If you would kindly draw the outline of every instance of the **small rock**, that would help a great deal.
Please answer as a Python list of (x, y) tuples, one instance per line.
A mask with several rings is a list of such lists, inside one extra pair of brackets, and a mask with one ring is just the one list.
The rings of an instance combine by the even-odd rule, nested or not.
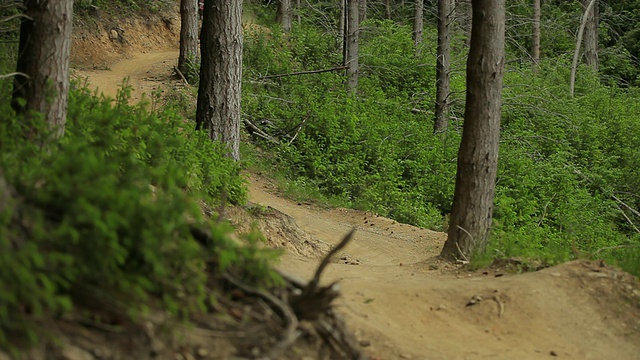
[(550, 275), (556, 277), (560, 277), (561, 275), (561, 274), (557, 272), (554, 272), (550, 273)]
[(400, 358), (405, 359), (412, 359), (412, 356), (407, 354), (400, 354)]
[(549, 354), (552, 356), (556, 357), (557, 356), (559, 355), (554, 351), (552, 349)]
[(114, 41), (118, 39), (119, 37), (119, 35), (117, 31), (113, 29), (111, 30), (110, 31), (109, 36), (110, 40)]
[(94, 360), (94, 357), (88, 352), (84, 350), (74, 346), (66, 344), (63, 348), (61, 354), (61, 360)]
[(207, 358), (209, 355), (209, 353), (207, 349), (203, 348), (198, 348), (197, 352), (196, 350), (196, 355), (201, 358)]
[(361, 340), (359, 343), (361, 347), (369, 347), (371, 345), (370, 341), (366, 340)]
[(604, 278), (608, 277), (608, 274), (601, 272), (589, 272), (591, 273), (587, 273), (587, 276), (594, 278)]

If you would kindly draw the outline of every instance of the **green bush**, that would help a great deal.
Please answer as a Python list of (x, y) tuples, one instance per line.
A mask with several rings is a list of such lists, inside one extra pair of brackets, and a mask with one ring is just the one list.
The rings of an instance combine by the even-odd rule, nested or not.
[[(93, 97), (84, 87), (70, 92), (67, 128), (65, 135), (58, 143), (45, 147), (38, 146), (39, 141), (25, 141), (21, 123), (4, 101), (0, 111), (1, 142), (0, 166), (8, 183), (12, 184), (19, 196), (0, 216), (0, 294), (0, 347), (20, 345), (15, 340), (26, 334), (34, 341), (39, 333), (38, 321), (69, 311), (74, 306), (109, 304), (125, 316), (137, 316), (144, 313), (150, 296), (162, 299), (163, 306), (176, 315), (184, 316), (203, 309), (207, 299), (205, 266), (213, 263), (219, 271), (231, 266), (252, 279), (264, 283), (275, 279), (267, 264), (274, 257), (256, 246), (255, 234), (250, 239), (249, 246), (243, 247), (230, 240), (228, 226), (209, 224), (203, 215), (198, 198), (219, 199), (224, 191), (229, 201), (241, 204), (246, 198), (245, 180), (239, 175), (239, 165), (223, 155), (223, 150), (174, 113), (170, 106), (157, 113), (150, 113), (141, 105), (129, 106), (127, 89), (121, 92), (115, 105), (109, 99)], [(206, 247), (196, 242), (190, 232), (195, 227), (212, 233), (213, 243)]]

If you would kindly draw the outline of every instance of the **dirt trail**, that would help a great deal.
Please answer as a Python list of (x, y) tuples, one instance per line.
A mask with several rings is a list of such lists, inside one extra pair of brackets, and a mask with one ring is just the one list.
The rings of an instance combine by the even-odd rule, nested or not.
[[(640, 360), (640, 291), (636, 279), (616, 269), (593, 262), (574, 262), (532, 273), (509, 275), (500, 269), (493, 268), (484, 272), (470, 273), (440, 262), (435, 258), (447, 235), (402, 224), (368, 213), (344, 209), (325, 209), (284, 199), (266, 179), (253, 174), (250, 178), (250, 201), (273, 208), (292, 217), (308, 239), (285, 253), (279, 266), (282, 270), (302, 278), (310, 278), (327, 244), (337, 243), (352, 227), (358, 228), (355, 239), (324, 273), (323, 281), (340, 280), (343, 295), (338, 302), (339, 309), (364, 346), (367, 354), (376, 359), (543, 359), (547, 358)], [(111, 70), (75, 72), (77, 76), (88, 77), (91, 84), (110, 96), (114, 96), (124, 77), (129, 76), (135, 88), (134, 99), (158, 86), (157, 79), (168, 79), (178, 51), (141, 54), (112, 65)], [(282, 228), (265, 233), (275, 243), (282, 245)]]

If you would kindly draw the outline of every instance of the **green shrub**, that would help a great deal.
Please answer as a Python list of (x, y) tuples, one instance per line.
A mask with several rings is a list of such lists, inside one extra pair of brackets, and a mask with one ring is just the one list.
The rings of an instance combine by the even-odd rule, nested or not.
[[(144, 313), (150, 296), (160, 298), (164, 307), (176, 315), (183, 316), (202, 310), (207, 299), (205, 269), (208, 263), (217, 264), (214, 272), (234, 267), (238, 273), (257, 282), (272, 283), (276, 279), (268, 265), (273, 256), (256, 246), (256, 234), (249, 238), (248, 246), (238, 246), (228, 235), (231, 229), (223, 224), (209, 224), (202, 213), (198, 198), (219, 199), (225, 191), (230, 202), (241, 203), (246, 199), (245, 181), (239, 174), (239, 164), (224, 156), (221, 147), (209, 140), (171, 110), (149, 113), (142, 105), (132, 106), (127, 103), (127, 89), (121, 92), (115, 105), (108, 99), (94, 97), (84, 88), (71, 91), (66, 135), (58, 143), (44, 148), (23, 139), (20, 121), (4, 101), (0, 111), (1, 142), (0, 166), (8, 183), (13, 185), (19, 197), (0, 216), (0, 293), (0, 348), (21, 345), (16, 340), (27, 334), (34, 342), (42, 329), (36, 326), (41, 320), (69, 311), (74, 306), (113, 304), (121, 315), (135, 317)], [(192, 237), (191, 230), (194, 226), (212, 233), (213, 244), (205, 248)]]

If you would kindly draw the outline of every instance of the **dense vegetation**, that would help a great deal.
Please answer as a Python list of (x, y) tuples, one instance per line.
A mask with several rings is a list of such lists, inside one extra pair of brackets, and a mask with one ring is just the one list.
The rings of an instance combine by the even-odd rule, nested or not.
[[(272, 162), (287, 175), (286, 186), (297, 188), (299, 193), (320, 192), (328, 199), (436, 230), (444, 230), (452, 199), (464, 104), (466, 46), (462, 30), (455, 31), (453, 50), (451, 125), (447, 133), (433, 135), (433, 110), (435, 99), (435, 21), (427, 21), (422, 51), (416, 54), (411, 37), (410, 9), (399, 8), (393, 20), (377, 20), (375, 11), (362, 25), (360, 50), (361, 76), (357, 96), (345, 95), (343, 74), (335, 72), (259, 80), (266, 75), (339, 66), (342, 54), (333, 30), (338, 24), (327, 24), (327, 19), (337, 19), (336, 9), (326, 4), (304, 12), (301, 24), (295, 24), (291, 33), (285, 36), (272, 24), (274, 31), (248, 34), (245, 49), (245, 78), (243, 111), (250, 121), (281, 140), (278, 146), (269, 145)], [(545, 3), (542, 40), (545, 58), (535, 69), (526, 56), (530, 38), (530, 24), (522, 20), (531, 16), (527, 1), (510, 7), (500, 158), (492, 238), (486, 258), (520, 256), (553, 263), (579, 257), (600, 256), (640, 275), (640, 235), (638, 231), (640, 135), (638, 103), (640, 95), (628, 70), (634, 59), (619, 41), (603, 47), (602, 74), (597, 74), (585, 67), (579, 67), (575, 98), (569, 95), (570, 58), (575, 45), (574, 33), (579, 21), (580, 4)], [(273, 9), (259, 5), (255, 11), (268, 19)], [(624, 50), (627, 56), (612, 56), (612, 46)]]
[[(274, 253), (260, 249), (260, 233), (246, 235), (246, 243), (231, 239), (232, 228), (223, 222), (214, 222), (216, 215), (211, 209), (221, 204), (221, 199), (228, 203), (241, 204), (246, 200), (246, 183), (240, 174), (241, 166), (225, 156), (222, 147), (194, 128), (194, 124), (179, 114), (184, 110), (172, 102), (157, 110), (148, 104), (129, 104), (130, 88), (125, 83), (116, 100), (97, 96), (81, 83), (74, 83), (70, 92), (65, 136), (58, 142), (50, 144), (45, 124), (26, 130), (23, 119), (16, 115), (10, 105), (12, 83), (9, 77), (0, 81), (0, 261), (0, 348), (14, 350), (47, 334), (48, 321), (53, 317), (74, 311), (82, 317), (92, 317), (85, 310), (101, 308), (101, 321), (122, 324), (123, 319), (138, 319), (152, 308), (162, 308), (180, 320), (205, 309), (215, 298), (211, 289), (221, 271), (232, 271), (246, 281), (267, 286), (277, 280), (269, 265)], [(17, 30), (3, 33), (4, 41), (0, 42), (0, 74), (14, 72)], [(153, 102), (165, 101), (154, 96)]]
[[(96, 96), (77, 83), (71, 91), (66, 135), (60, 143), (45, 147), (23, 138), (24, 130), (9, 105), (11, 79), (0, 79), (0, 171), (18, 196), (0, 214), (0, 340), (0, 348), (12, 343), (10, 335), (35, 334), (34, 322), (96, 298), (117, 300), (118, 309), (134, 317), (144, 312), (141, 300), (156, 297), (176, 316), (202, 309), (211, 298), (205, 289), (205, 266), (213, 264), (219, 269), (235, 265), (250, 277), (268, 283), (267, 253), (255, 250), (255, 236), (243, 248), (229, 239), (227, 226), (211, 223), (202, 214), (200, 198), (214, 205), (223, 192), (231, 202), (242, 203), (247, 195), (237, 164), (222, 156), (221, 149), (196, 132), (171, 104), (157, 111), (129, 104), (126, 85), (115, 103)], [(394, 219), (437, 230), (445, 230), (451, 205), (464, 106), (465, 35), (459, 29), (454, 36), (451, 123), (448, 132), (433, 135), (436, 29), (432, 14), (428, 14), (422, 51), (416, 52), (411, 39), (410, 8), (397, 8), (393, 20), (382, 20), (382, 12), (373, 1), (370, 18), (361, 25), (361, 77), (357, 95), (346, 95), (342, 72), (262, 79), (266, 75), (340, 66), (342, 52), (336, 39), (337, 11), (332, 3), (319, 2), (316, 8), (307, 8), (290, 34), (284, 35), (272, 22), (274, 6), (252, 5), (257, 21), (272, 30), (245, 33), (243, 113), (247, 119), (278, 140), (278, 144), (255, 138), (270, 166), (286, 174), (286, 185), (300, 196), (320, 193), (330, 201), (380, 213)], [(594, 255), (612, 261), (640, 276), (640, 236), (636, 225), (640, 219), (640, 120), (636, 31), (624, 21), (603, 21), (601, 73), (580, 67), (575, 97), (569, 97), (569, 67), (580, 7), (565, 1), (545, 2), (543, 36), (544, 59), (536, 69), (527, 61), (528, 26), (522, 20), (531, 15), (523, 2), (510, 7), (508, 64), (505, 82), (501, 148), (493, 232), (488, 258), (518, 256), (553, 262)], [(15, 70), (15, 30), (0, 33), (0, 75)], [(635, 10), (613, 3), (602, 11), (603, 19), (634, 18)], [(156, 11), (168, 1), (144, 3), (120, 1), (115, 5), (135, 11)], [(204, 248), (193, 236), (193, 228), (210, 231), (215, 242)], [(107, 7), (109, 1), (76, 1), (77, 12), (88, 14), (92, 5)]]

